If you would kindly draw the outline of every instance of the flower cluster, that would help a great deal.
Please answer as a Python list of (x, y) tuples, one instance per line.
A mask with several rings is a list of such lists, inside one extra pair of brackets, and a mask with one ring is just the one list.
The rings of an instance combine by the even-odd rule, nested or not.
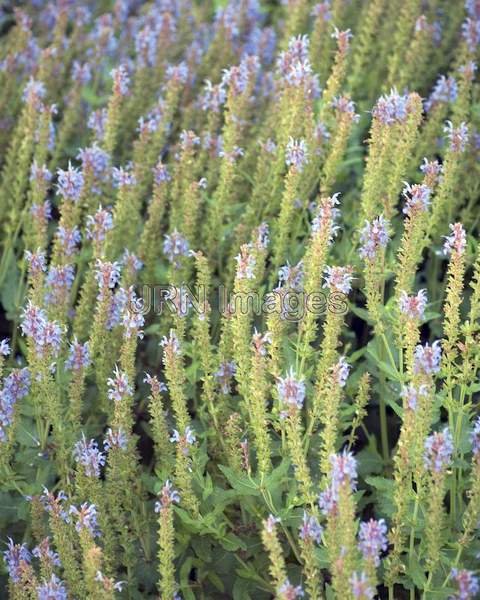
[(402, 193), (406, 200), (405, 205), (403, 209), (403, 213), (410, 217), (419, 212), (424, 212), (428, 209), (430, 202), (431, 189), (425, 184), (417, 184), (411, 185), (405, 182), (405, 187), (402, 192)]
[(462, 224), (461, 223), (449, 224), (451, 235), (445, 237), (445, 241), (443, 249), (445, 255), (450, 256), (454, 251), (457, 255), (461, 255), (465, 252), (466, 244), (466, 234)]
[(83, 466), (86, 477), (100, 477), (100, 468), (105, 465), (105, 455), (98, 449), (98, 445), (96, 441), (92, 439), (87, 441), (83, 433), (82, 435), (82, 439), (77, 442), (74, 447), (74, 457), (77, 463)]
[(428, 343), (423, 346), (418, 344), (415, 349), (414, 362), (414, 372), (417, 374), (422, 373), (428, 375), (432, 375), (439, 372), (442, 352), (440, 343), (437, 339), (431, 346)]
[(329, 475), (330, 479), (329, 486), (319, 495), (319, 507), (322, 513), (327, 516), (335, 512), (339, 496), (339, 491), (344, 485), (355, 491), (357, 484), (357, 462), (352, 453), (345, 450), (340, 454), (335, 454), (330, 456), (330, 460), (331, 470)]
[(280, 414), (284, 418), (290, 414), (302, 409), (305, 397), (305, 384), (303, 380), (297, 378), (292, 369), (284, 378), (279, 377), (277, 384), (277, 390), (280, 402), (284, 409)]
[(69, 509), (69, 514), (72, 515), (75, 522), (75, 529), (79, 532), (86, 529), (94, 537), (100, 536), (97, 520), (97, 513), (96, 506), (92, 504), (84, 503), (78, 508), (72, 504)]
[(380, 564), (380, 554), (387, 550), (388, 545), (387, 540), (387, 527), (384, 519), (377, 520), (371, 519), (367, 522), (360, 523), (359, 534), (358, 533), (359, 542), (359, 548), (365, 560), (372, 561), (376, 567)]
[(442, 432), (435, 432), (426, 439), (425, 444), (424, 462), (426, 468), (434, 472), (438, 473), (442, 471), (450, 465), (451, 460), (454, 448), (451, 434), (448, 428), (444, 428)]
[(352, 272), (352, 268), (348, 266), (344, 267), (333, 267), (327, 266), (325, 270), (325, 282), (323, 287), (327, 288), (332, 292), (340, 292), (347, 295), (351, 290), (353, 277)]
[(26, 308), (23, 310), (21, 326), (23, 335), (30, 338), (38, 356), (47, 356), (56, 357), (60, 349), (62, 332), (60, 324), (55, 321), (49, 321), (46, 312), (29, 301)]
[(410, 296), (403, 290), (401, 291), (398, 302), (400, 312), (410, 319), (420, 320), (424, 320), (425, 311), (428, 301), (426, 289), (421, 289), (416, 295)]
[(360, 240), (361, 244), (360, 251), (360, 256), (365, 259), (374, 260), (379, 250), (386, 247), (389, 240), (389, 236), (388, 232), (389, 222), (381, 215), (370, 222), (365, 220), (365, 225), (360, 234)]

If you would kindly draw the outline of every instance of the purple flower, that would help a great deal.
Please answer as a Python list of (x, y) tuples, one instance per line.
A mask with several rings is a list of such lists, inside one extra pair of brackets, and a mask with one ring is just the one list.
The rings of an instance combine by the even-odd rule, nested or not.
[(226, 92), (224, 87), (221, 83), (214, 86), (209, 80), (205, 80), (204, 91), (200, 99), (200, 104), (203, 111), (211, 111), (216, 113), (220, 112), (222, 106), (226, 100)]
[(202, 143), (202, 147), (207, 150), (211, 158), (218, 158), (223, 149), (223, 139), (221, 135), (213, 135), (208, 131), (204, 133)]
[(196, 146), (200, 146), (200, 138), (196, 135), (194, 131), (183, 130), (180, 135), (180, 145), (182, 152), (185, 152), (191, 150)]
[(137, 336), (139, 339), (143, 339), (144, 331), (141, 329), (145, 322), (143, 314), (144, 300), (137, 297), (132, 285), (127, 292), (126, 302), (120, 310), (121, 314), (121, 321), (124, 328), (124, 337), (129, 338), (133, 335)]
[(104, 241), (106, 236), (106, 232), (113, 228), (113, 221), (111, 212), (107, 209), (103, 209), (101, 204), (94, 215), (88, 215), (86, 221), (86, 235), (87, 239), (91, 239), (96, 243), (100, 243)]
[(1, 356), (5, 357), (9, 355), (11, 351), (8, 338), (7, 338), (0, 340), (0, 356)]
[(125, 169), (122, 167), (113, 167), (112, 172), (113, 183), (116, 188), (120, 188), (132, 186), (136, 185), (136, 178), (134, 174), (127, 169)]
[[(336, 476), (333, 479), (333, 470), (330, 473), (330, 482), (327, 488), (319, 494), (318, 502), (321, 513), (327, 517), (335, 514), (337, 510), (339, 495), (339, 480), (349, 481), (347, 477), (340, 477)], [(355, 464), (355, 470), (354, 487), (356, 484), (356, 461)], [(330, 460), (334, 459), (336, 455), (331, 455)]]
[(287, 85), (298, 88), (303, 88), (306, 97), (317, 98), (320, 96), (320, 85), (318, 79), (318, 75), (314, 73), (310, 60), (306, 59), (304, 60), (297, 60), (288, 65), (287, 71), (283, 78), (283, 80)]
[(283, 78), (288, 81), (289, 72), (295, 64), (308, 62), (309, 56), (309, 39), (307, 35), (299, 36), (291, 38), (289, 41), (288, 50), (280, 53), (276, 63), (277, 69)]
[(157, 61), (157, 46), (159, 31), (158, 27), (147, 22), (147, 23), (143, 28), (139, 30), (135, 36), (135, 49), (137, 57), (139, 68), (154, 67)]
[(57, 187), (58, 192), (62, 197), (64, 201), (71, 201), (77, 203), (80, 197), (84, 182), (83, 173), (73, 166), (69, 163), (68, 170), (57, 169), (58, 180)]
[(171, 175), (169, 174), (167, 166), (160, 160), (157, 164), (153, 170), (155, 183), (156, 185), (160, 185), (162, 183), (167, 182), (171, 180)]
[(72, 79), (77, 83), (82, 86), (86, 85), (91, 81), (92, 77), (91, 67), (88, 62), (82, 63), (78, 61), (74, 61), (72, 67)]
[(121, 428), (114, 431), (112, 428), (108, 428), (105, 435), (105, 439), (103, 443), (104, 447), (104, 451), (107, 452), (114, 448), (117, 448), (123, 450), (127, 450), (128, 441), (126, 435)]
[(137, 132), (139, 132), (142, 139), (146, 139), (150, 137), (154, 133), (159, 130), (162, 120), (161, 104), (159, 103), (153, 110), (148, 113), (146, 117), (141, 116), (138, 120)]
[(158, 513), (169, 506), (173, 503), (180, 503), (180, 496), (178, 492), (174, 489), (172, 484), (168, 479), (164, 485), (160, 493), (160, 500), (155, 503), (155, 512)]
[(364, 227), (361, 231), (360, 238), (361, 246), (359, 252), (360, 256), (364, 259), (374, 260), (378, 252), (381, 248), (385, 248), (389, 240), (388, 228), (390, 223), (381, 214), (370, 222), (366, 219)]
[(477, 70), (477, 64), (473, 61), (469, 61), (462, 65), (458, 68), (458, 72), (462, 75), (469, 81), (473, 81), (475, 74)]
[(332, 244), (340, 227), (336, 224), (336, 220), (340, 217), (340, 210), (335, 207), (339, 205), (339, 193), (335, 193), (330, 197), (323, 199), (312, 222), (311, 231), (312, 231), (312, 235), (324, 232), (328, 237), (328, 243)]
[(46, 305), (55, 304), (59, 304), (65, 301), (67, 295), (71, 288), (75, 278), (74, 267), (71, 263), (63, 266), (51, 266), (45, 280), (45, 286), (47, 290), (44, 299)]
[(43, 494), (39, 498), (46, 512), (62, 519), (63, 521), (68, 522), (68, 516), (66, 512), (63, 507), (62, 503), (68, 499), (65, 493), (61, 490), (57, 493), (57, 497), (45, 487), (43, 487)]
[(363, 572), (360, 573), (354, 572), (350, 580), (352, 592), (354, 598), (360, 600), (373, 600), (375, 596), (374, 591), (370, 585), (366, 574)]
[(180, 266), (180, 257), (188, 255), (190, 247), (187, 239), (185, 238), (175, 229), (172, 233), (164, 236), (163, 251), (172, 265), (176, 266)]
[(333, 267), (327, 266), (325, 269), (325, 282), (322, 286), (327, 288), (332, 292), (339, 292), (347, 294), (351, 291), (351, 283), (353, 279), (352, 272), (352, 267), (348, 266), (342, 267)]
[(33, 203), (30, 210), (31, 215), (37, 220), (45, 222), (51, 219), (51, 203), (47, 200), (41, 204)]
[(256, 264), (256, 260), (254, 254), (251, 252), (252, 248), (250, 244), (243, 244), (240, 249), (240, 253), (235, 257), (237, 263), (236, 276), (237, 279), (254, 279), (255, 275), (254, 271)]
[(408, 95), (399, 95), (396, 89), (394, 87), (388, 96), (386, 95), (380, 97), (372, 112), (373, 116), (380, 121), (383, 125), (391, 126), (397, 123), (402, 123), (406, 120), (408, 113)]
[(105, 456), (98, 448), (98, 443), (93, 439), (87, 441), (84, 434), (82, 432), (82, 439), (75, 444), (73, 453), (75, 461), (84, 467), (85, 476), (100, 478), (100, 468), (105, 465)]
[(292, 368), (285, 378), (278, 378), (277, 387), (280, 403), (288, 410), (282, 411), (281, 416), (284, 418), (292, 412), (295, 412), (302, 409), (305, 397), (305, 385), (304, 381), (297, 378)]
[(115, 262), (105, 262), (97, 259), (95, 274), (99, 287), (100, 291), (102, 292), (107, 289), (113, 289), (120, 279), (120, 267), (119, 263)]
[(344, 485), (348, 485), (350, 489), (355, 490), (357, 486), (357, 462), (352, 453), (345, 450), (340, 454), (333, 454), (329, 457), (332, 468), (329, 475), (330, 481), (328, 486), (320, 495), (318, 499), (318, 504), (321, 511), (327, 517), (335, 513), (337, 509), (338, 500), (340, 488)]
[(445, 256), (451, 256), (454, 252), (458, 255), (463, 255), (465, 251), (466, 247), (466, 234), (462, 224), (460, 223), (456, 223), (454, 224), (450, 224), (449, 227), (452, 232), (450, 236), (444, 236), (445, 241), (443, 249)]
[(144, 377), (143, 382), (148, 384), (150, 387), (152, 395), (158, 394), (164, 391), (168, 391), (166, 385), (162, 382), (160, 382), (156, 376), (152, 376), (146, 372)]
[(21, 326), (23, 335), (34, 338), (39, 337), (46, 321), (47, 321), (47, 316), (44, 310), (36, 306), (29, 300), (25, 309), (23, 309), (22, 321)]
[[(92, 146), (84, 149), (80, 149), (76, 159), (81, 160), (83, 172), (85, 174), (90, 173), (96, 181), (104, 181), (107, 176), (108, 167), (110, 162), (110, 156), (107, 152), (100, 148), (95, 141)], [(93, 187), (92, 191), (99, 193), (99, 189)]]
[(420, 165), (420, 170), (427, 176), (432, 178), (432, 179), (436, 180), (442, 172), (443, 168), (437, 160), (429, 161), (425, 157), (421, 166)]
[(50, 354), (56, 357), (60, 349), (61, 341), (61, 326), (55, 321), (48, 321), (45, 311), (35, 306), (29, 300), (27, 307), (23, 310), (21, 327), (23, 335), (32, 338), (37, 354), (41, 355)]
[(330, 0), (325, 1), (320, 3), (315, 4), (311, 10), (310, 15), (321, 21), (326, 22), (330, 21), (332, 18), (331, 8), (331, 4)]
[(160, 342), (160, 346), (162, 346), (164, 350), (164, 361), (167, 354), (171, 354), (178, 355), (180, 354), (180, 343), (177, 335), (173, 329), (170, 329), (169, 336), (164, 336)]
[(479, 0), (465, 0), (465, 8), (469, 16), (474, 19), (480, 19), (480, 4)]
[(363, 522), (360, 524), (359, 535), (359, 542), (358, 547), (363, 556), (366, 561), (372, 561), (375, 566), (379, 566), (380, 562), (380, 553), (386, 551), (388, 546), (387, 537), (387, 527), (384, 519), (377, 520), (371, 519), (367, 522)]
[(221, 392), (225, 395), (230, 394), (230, 382), (236, 371), (236, 365), (234, 361), (225, 361), (220, 364), (218, 370), (214, 373), (214, 377), (216, 378), (220, 385)]
[(410, 296), (403, 290), (401, 291), (398, 303), (400, 312), (402, 313), (410, 319), (424, 320), (424, 315), (428, 300), (426, 289), (420, 289), (416, 296)]
[(32, 555), (38, 558), (43, 562), (47, 563), (50, 567), (55, 566), (61, 566), (61, 563), (58, 554), (50, 548), (50, 541), (48, 537), (46, 537), (32, 550)]
[(434, 341), (431, 347), (428, 343), (424, 346), (420, 345), (416, 345), (414, 356), (414, 373), (417, 374), (423, 373), (427, 375), (431, 375), (440, 371), (441, 353), (441, 346), (439, 341)]
[(51, 173), (46, 166), (47, 165), (38, 166), (36, 161), (34, 160), (31, 166), (30, 173), (30, 181), (39, 184), (46, 186), (51, 181), (52, 177)]
[(89, 530), (92, 536), (96, 537), (100, 536), (97, 520), (97, 512), (95, 504), (89, 504), (85, 502), (78, 508), (72, 504), (69, 509), (69, 514), (73, 515), (73, 516), (76, 521), (75, 528), (78, 533), (84, 529)]
[(451, 574), (452, 579), (454, 579), (458, 586), (458, 592), (455, 596), (451, 596), (449, 600), (471, 600), (477, 595), (480, 589), (478, 578), (473, 572), (463, 569), (460, 570), (452, 567)]
[(320, 525), (317, 518), (313, 515), (308, 515), (305, 510), (303, 516), (303, 521), (299, 529), (299, 536), (303, 541), (311, 540), (318, 544), (321, 542), (321, 537), (323, 533), (323, 529)]
[(69, 257), (73, 255), (77, 249), (77, 245), (81, 242), (81, 236), (80, 232), (77, 227), (70, 228), (66, 228), (62, 226), (59, 226), (56, 233), (57, 238), (64, 255), (67, 257)]
[(182, 62), (177, 65), (169, 65), (166, 70), (166, 79), (178, 85), (184, 85), (188, 82), (189, 70), (187, 64), (184, 62)]
[(87, 127), (94, 131), (97, 141), (103, 141), (105, 134), (105, 129), (107, 118), (107, 109), (103, 108), (92, 112), (89, 116), (87, 122)]
[(285, 156), (285, 161), (288, 167), (294, 167), (298, 172), (302, 172), (304, 165), (308, 163), (308, 149), (306, 143), (304, 139), (296, 140), (290, 137), (286, 147)]
[(9, 576), (14, 583), (19, 583), (20, 581), (22, 571), (25, 566), (31, 562), (31, 554), (26, 545), (24, 544), (14, 544), (13, 540), (9, 537), (8, 549), (2, 553), (8, 572)]
[(292, 266), (288, 263), (280, 268), (278, 273), (279, 281), (279, 285), (277, 289), (282, 288), (286, 289), (300, 292), (303, 288), (303, 280), (304, 276), (303, 267), (303, 263), (301, 260), (296, 266)]
[(339, 113), (347, 115), (353, 122), (359, 122), (360, 117), (355, 111), (355, 105), (353, 101), (347, 96), (339, 96), (334, 98), (331, 104), (334, 109), (336, 109)]
[(127, 374), (119, 370), (117, 365), (115, 366), (114, 377), (107, 380), (107, 384), (110, 388), (108, 392), (108, 398), (116, 402), (120, 402), (125, 398), (133, 395), (133, 390), (129, 383)]
[(244, 156), (244, 151), (241, 147), (235, 146), (234, 146), (232, 150), (228, 152), (224, 151), (223, 149), (219, 150), (218, 156), (225, 159), (232, 164), (234, 164), (238, 158)]
[(310, 42), (308, 36), (304, 34), (305, 35), (299, 35), (295, 37), (290, 38), (288, 45), (288, 51), (293, 59), (300, 61), (308, 59), (309, 55), (309, 48)]
[(250, 81), (256, 74), (259, 68), (258, 58), (255, 56), (248, 56), (241, 61), (239, 66), (233, 66), (228, 69), (224, 69), (221, 84), (222, 86), (227, 87), (234, 96), (238, 96), (246, 92)]
[(480, 42), (480, 20), (476, 18), (467, 18), (462, 26), (462, 31), (463, 37), (467, 45), (469, 50), (472, 54), (476, 52), (477, 47)]
[(458, 94), (458, 86), (454, 77), (450, 76), (448, 78), (442, 75), (437, 81), (431, 95), (425, 105), (425, 109), (428, 113), (436, 104), (442, 103), (455, 102)]
[(299, 586), (295, 586), (291, 584), (288, 577), (283, 584), (278, 588), (276, 597), (283, 600), (294, 600), (297, 598), (304, 597), (303, 589)]
[(334, 382), (341, 388), (345, 387), (349, 374), (351, 367), (346, 361), (345, 357), (341, 356), (336, 364), (331, 367), (331, 371), (333, 378)]
[(126, 270), (134, 275), (140, 270), (142, 269), (143, 265), (142, 261), (132, 252), (127, 249), (125, 249), (121, 259), (120, 263)]
[(402, 194), (407, 200), (402, 212), (410, 217), (417, 212), (424, 212), (428, 209), (430, 202), (431, 189), (426, 184), (417, 184), (411, 185), (404, 181), (405, 187), (402, 192)]
[(182, 448), (183, 455), (188, 455), (189, 451), (188, 446), (194, 445), (196, 441), (196, 437), (193, 429), (189, 425), (185, 429), (183, 436), (176, 430), (174, 429), (170, 438), (170, 442), (175, 443), (179, 443)]
[(127, 582), (123, 581), (114, 582), (113, 578), (106, 577), (100, 570), (96, 572), (95, 580), (101, 583), (107, 592), (111, 592), (112, 590), (121, 591), (123, 590), (124, 586)]
[(276, 524), (281, 522), (281, 521), (280, 517), (275, 517), (274, 515), (270, 514), (268, 518), (263, 521), (264, 528), (267, 533), (270, 534), (274, 533), (276, 525)]
[(345, 30), (341, 31), (335, 26), (334, 31), (331, 35), (331, 37), (337, 40), (340, 52), (345, 53), (348, 51), (350, 42), (353, 36), (350, 29)]
[(467, 125), (463, 121), (458, 127), (454, 127), (451, 121), (447, 121), (444, 130), (450, 142), (450, 150), (454, 153), (460, 153), (464, 152), (469, 138), (468, 133), (468, 129)]
[(274, 141), (270, 138), (268, 138), (265, 142), (259, 141), (259, 144), (262, 150), (268, 154), (275, 155), (277, 151), (277, 146)]
[(24, 397), (28, 394), (30, 386), (30, 372), (28, 368), (24, 368), (20, 369), (15, 369), (4, 379), (2, 391), (2, 398), (8, 397), (13, 403)]
[(118, 67), (111, 70), (110, 74), (113, 80), (113, 93), (118, 96), (124, 96), (128, 93), (130, 80), (127, 70), (126, 65), (123, 64)]
[(37, 252), (33, 253), (27, 250), (25, 252), (25, 259), (28, 265), (28, 269), (32, 279), (36, 279), (41, 273), (46, 271), (46, 259), (44, 251), (38, 250)]
[(427, 438), (424, 445), (425, 449), (424, 456), (424, 461), (425, 467), (433, 472), (439, 473), (450, 465), (454, 449), (452, 436), (448, 427), (445, 427), (442, 432), (435, 432)]
[(332, 469), (330, 474), (332, 489), (337, 491), (343, 484), (348, 483), (352, 490), (356, 490), (357, 478), (357, 462), (354, 456), (351, 452), (345, 450), (339, 454), (332, 454), (330, 457), (330, 461)]
[(36, 81), (31, 76), (24, 89), (22, 97), (23, 101), (39, 110), (41, 106), (41, 99), (45, 98), (46, 92), (45, 85), (40, 81)]
[(417, 409), (420, 396), (426, 397), (428, 394), (428, 387), (423, 384), (417, 388), (412, 383), (407, 386), (402, 388), (401, 395), (407, 408), (413, 411)]
[[(131, 296), (129, 292), (122, 287), (119, 287), (110, 299), (106, 328), (110, 330), (121, 324), (126, 310), (129, 304)], [(99, 297), (102, 297), (106, 288), (100, 291)]]

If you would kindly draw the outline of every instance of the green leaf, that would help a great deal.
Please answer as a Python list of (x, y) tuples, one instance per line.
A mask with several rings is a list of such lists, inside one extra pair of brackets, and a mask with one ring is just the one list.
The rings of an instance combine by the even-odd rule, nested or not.
[(224, 474), (232, 488), (234, 488), (239, 494), (244, 495), (261, 496), (260, 491), (258, 485), (250, 478), (244, 475), (240, 475), (233, 470), (223, 465), (219, 465), (220, 471)]
[(409, 564), (408, 573), (416, 587), (424, 590), (427, 580), (423, 567), (421, 566), (415, 553), (409, 557)]

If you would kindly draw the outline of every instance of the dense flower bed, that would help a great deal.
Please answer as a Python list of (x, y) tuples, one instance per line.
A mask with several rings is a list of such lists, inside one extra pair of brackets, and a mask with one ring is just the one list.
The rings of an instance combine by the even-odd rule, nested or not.
[(479, 391), (480, 333), (479, 175), (480, 117), (476, 62), (480, 44), (480, 2), (437, 0), (308, 0), (207, 2), (192, 0), (32, 1), (19, 8), (2, 7), (0, 15), (0, 144), (2, 148), (0, 190), (0, 527), (4, 561), (0, 578), (1, 597), (15, 600), (114, 599), (256, 600), (409, 598), (465, 600), (479, 595), (480, 447)]

